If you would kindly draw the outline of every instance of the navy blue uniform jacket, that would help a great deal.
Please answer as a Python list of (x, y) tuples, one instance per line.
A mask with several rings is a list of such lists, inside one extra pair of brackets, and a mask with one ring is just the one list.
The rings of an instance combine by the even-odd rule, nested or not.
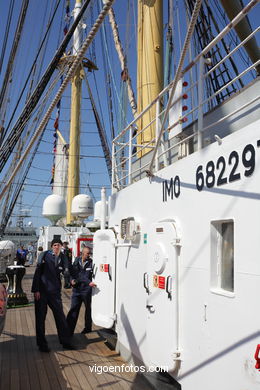
[(55, 261), (55, 256), (52, 251), (45, 251), (41, 256), (38, 261), (33, 280), (31, 292), (44, 292), (52, 294), (56, 293), (60, 293), (61, 289), (61, 281), (60, 274), (68, 272), (68, 260), (66, 256), (62, 253), (60, 253), (57, 264)]
[(92, 280), (92, 260), (90, 257), (85, 263), (83, 267), (82, 262), (82, 261), (81, 257), (77, 257), (73, 263), (70, 267), (70, 272), (71, 276), (76, 282), (76, 284), (74, 288), (73, 287), (73, 292), (84, 293), (90, 293), (92, 288), (89, 284)]

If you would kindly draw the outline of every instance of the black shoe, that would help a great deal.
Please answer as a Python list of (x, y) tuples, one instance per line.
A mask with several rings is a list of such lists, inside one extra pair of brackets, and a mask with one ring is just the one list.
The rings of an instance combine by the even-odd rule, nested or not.
[(85, 334), (90, 333), (93, 331), (90, 329), (84, 328), (81, 332), (81, 334)]
[(62, 344), (63, 348), (69, 350), (76, 350), (76, 347), (70, 344), (64, 343), (66, 344)]
[(44, 345), (42, 346), (40, 346), (38, 347), (41, 352), (44, 352), (49, 353), (50, 351), (49, 347)]

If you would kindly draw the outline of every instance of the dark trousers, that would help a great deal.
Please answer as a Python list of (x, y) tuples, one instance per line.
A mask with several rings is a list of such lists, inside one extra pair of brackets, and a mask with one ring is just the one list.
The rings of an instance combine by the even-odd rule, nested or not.
[(72, 297), (71, 300), (71, 307), (67, 316), (67, 321), (71, 334), (72, 336), (73, 334), (75, 329), (79, 314), (82, 303), (83, 301), (85, 305), (85, 329), (90, 330), (91, 330), (92, 326), (91, 309), (91, 290), (89, 291), (84, 293), (80, 293), (73, 291)]
[(63, 310), (61, 297), (60, 293), (50, 294), (42, 293), (41, 291), (41, 296), (39, 300), (35, 301), (35, 307), (36, 329), (36, 340), (38, 346), (47, 346), (47, 341), (45, 337), (45, 321), (47, 313), (48, 306), (50, 307), (53, 313), (60, 343), (63, 344), (69, 344), (71, 339), (69, 330)]
[(64, 288), (70, 288), (71, 286), (70, 279), (70, 275), (68, 274), (64, 274)]
[(17, 260), (17, 265), (21, 265), (24, 266), (25, 264), (25, 258), (21, 258)]

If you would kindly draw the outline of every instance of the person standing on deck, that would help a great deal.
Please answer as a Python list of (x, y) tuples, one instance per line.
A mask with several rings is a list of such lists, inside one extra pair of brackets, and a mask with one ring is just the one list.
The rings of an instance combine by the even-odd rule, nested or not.
[(27, 258), (29, 266), (32, 265), (33, 265), (34, 259), (35, 250), (33, 245), (31, 241), (27, 248), (28, 251)]
[(77, 257), (72, 265), (70, 269), (70, 273), (72, 278), (71, 282), (73, 289), (71, 301), (71, 307), (67, 316), (67, 322), (72, 336), (75, 329), (79, 314), (82, 303), (83, 301), (85, 305), (85, 326), (81, 333), (85, 334), (92, 331), (91, 304), (92, 291), (92, 287), (96, 287), (96, 284), (92, 280), (92, 260), (90, 256), (91, 252), (89, 247), (83, 247), (81, 257)]
[(45, 335), (45, 322), (48, 306), (51, 308), (54, 316), (60, 343), (67, 349), (75, 349), (70, 343), (70, 333), (63, 310), (61, 295), (61, 281), (60, 274), (63, 273), (68, 272), (68, 261), (65, 255), (61, 253), (62, 243), (60, 239), (56, 239), (54, 238), (51, 243), (51, 250), (43, 252), (38, 260), (37, 265), (33, 279), (32, 287), (31, 291), (34, 293), (35, 305), (36, 331), (36, 339), (39, 350), (43, 352), (50, 352)]
[(40, 260), (40, 256), (43, 252), (43, 247), (41, 246), (39, 246), (37, 250), (37, 262), (41, 261)]
[(25, 249), (23, 245), (21, 245), (18, 249), (16, 254), (17, 260), (17, 265), (21, 265), (24, 266), (26, 261), (27, 254), (27, 250)]
[[(67, 258), (68, 260), (69, 268), (71, 267), (72, 261), (72, 252), (70, 248), (68, 246), (69, 243), (66, 241), (64, 241), (63, 244), (62, 251)], [(65, 273), (67, 274), (64, 274), (64, 288), (67, 289), (71, 288), (70, 278), (70, 274), (69, 273)]]

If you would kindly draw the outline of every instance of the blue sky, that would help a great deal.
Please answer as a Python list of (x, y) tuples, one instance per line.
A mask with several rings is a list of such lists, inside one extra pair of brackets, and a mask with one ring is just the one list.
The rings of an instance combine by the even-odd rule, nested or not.
[[(89, 193), (87, 186), (89, 184), (97, 201), (100, 199), (100, 186), (105, 185), (109, 190), (110, 184), (96, 127), (89, 100), (87, 96), (85, 84), (83, 80), (82, 97), (82, 116), (81, 120), (82, 124), (81, 149), (81, 192), (85, 193)], [(37, 154), (30, 170), (23, 193), (23, 202), (25, 208), (31, 208), (32, 221), (37, 226), (50, 223), (41, 216), (41, 209), (44, 198), (51, 193), (51, 187), (50, 185), (53, 156), (52, 152), (54, 139), (53, 134), (53, 126), (56, 114), (56, 110), (54, 110), (47, 127)], [(22, 43), (19, 54), (19, 61), (16, 66), (12, 82), (12, 88), (6, 116), (10, 115), (16, 102), (19, 91), (19, 87), (23, 85), (23, 81), (27, 74), (38, 47), (42, 33), (45, 29), (48, 19), (55, 2), (45, 1), (32, 1), (28, 11), (26, 28), (22, 38)], [(57, 47), (59, 39), (63, 37), (63, 28), (65, 24), (64, 18), (65, 12), (63, 6), (65, 1), (61, 1), (61, 5), (55, 18), (54, 25), (43, 56), (42, 57), (42, 67), (41, 74), (45, 70)], [(61, 101), (61, 107), (59, 127), (66, 141), (69, 141), (70, 90), (70, 87), (68, 87)], [(100, 52), (100, 44), (97, 38), (96, 47), (96, 57), (97, 66), (102, 69), (103, 64)], [(106, 101), (105, 90), (103, 90), (98, 87), (99, 99), (101, 105), (106, 106)], [(107, 115), (106, 110), (103, 110), (103, 120), (106, 127), (108, 127)], [(10, 2), (6, 1), (4, 5), (4, 14), (7, 15)], [(97, 71), (96, 78), (99, 80), (104, 77), (102, 71)], [(20, 8), (14, 8), (14, 21), (17, 17)], [(8, 55), (11, 46), (7, 46), (6, 50), (5, 62)], [(89, 81), (93, 83), (94, 81), (92, 74), (88, 74)], [(10, 37), (14, 32), (15, 22), (10, 30)], [(22, 104), (18, 108), (16, 116), (21, 112)], [(1, 36), (4, 36), (3, 23), (1, 26)], [(86, 23), (90, 23), (90, 14), (86, 19)], [(96, 18), (97, 11), (95, 9), (92, 16)], [(113, 61), (111, 57), (111, 66), (114, 66)], [(71, 9), (75, 2), (71, 1)], [(87, 35), (83, 32), (83, 38)], [(98, 93), (94, 91), (96, 98)], [(20, 3), (16, 1), (16, 6)], [(89, 58), (90, 54), (85, 54)], [(3, 77), (4, 72), (0, 75)], [(5, 66), (4, 61), (3, 70)]]

